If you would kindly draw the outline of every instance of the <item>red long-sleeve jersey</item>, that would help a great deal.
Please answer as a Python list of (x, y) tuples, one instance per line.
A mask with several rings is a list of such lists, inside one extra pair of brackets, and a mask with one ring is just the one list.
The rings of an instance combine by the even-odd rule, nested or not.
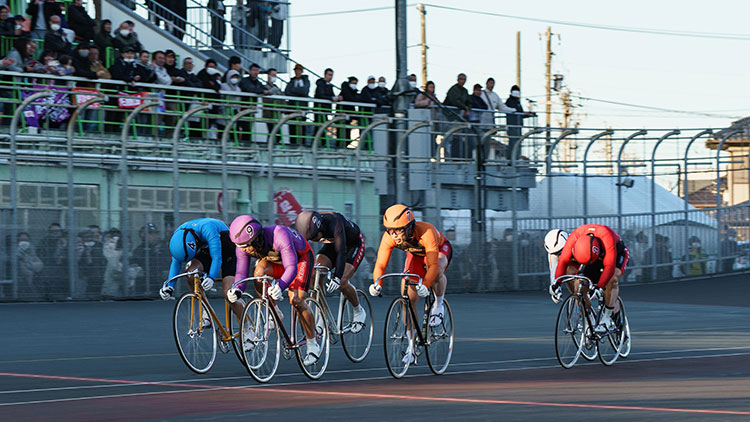
[(597, 284), (599, 288), (604, 288), (615, 272), (617, 255), (617, 243), (621, 240), (619, 235), (613, 230), (607, 226), (595, 224), (588, 224), (579, 227), (570, 234), (561, 253), (555, 274), (555, 278), (564, 275), (569, 264), (572, 259), (573, 248), (578, 238), (583, 236), (592, 235), (600, 239), (604, 250), (603, 255), (603, 270)]

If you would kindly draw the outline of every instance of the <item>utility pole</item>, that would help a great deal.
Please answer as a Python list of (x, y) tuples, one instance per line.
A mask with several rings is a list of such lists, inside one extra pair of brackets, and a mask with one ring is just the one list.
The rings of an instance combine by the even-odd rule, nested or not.
[(521, 46), (520, 31), (517, 31), (516, 36), (516, 85), (521, 87)]
[(545, 82), (546, 102), (545, 106), (546, 116), (546, 144), (545, 151), (548, 152), (551, 145), (551, 134), (550, 130), (551, 126), (551, 62), (553, 54), (551, 48), (551, 39), (552, 35), (551, 31), (551, 27), (548, 27), (545, 35), (547, 48), (546, 53)]
[(422, 69), (422, 90), (426, 90), (427, 76), (427, 55), (426, 32), (426, 10), (423, 4), (419, 3), (417, 6), (417, 10), (420, 12), (421, 24), (421, 47)]
[[(406, 0), (395, 0), (396, 60), (396, 81), (391, 91), (395, 97), (393, 103), (395, 136), (392, 135), (390, 140), (396, 148), (398, 144), (395, 140), (406, 132), (407, 126), (406, 118), (408, 111), (409, 104), (414, 98), (408, 94), (411, 90), (407, 77), (407, 49)], [(407, 205), (411, 205), (411, 199), (408, 188), (408, 180), (405, 173), (403, 174), (396, 174), (392, 182), (393, 191), (400, 200)], [(393, 147), (390, 147), (389, 152), (397, 153)]]

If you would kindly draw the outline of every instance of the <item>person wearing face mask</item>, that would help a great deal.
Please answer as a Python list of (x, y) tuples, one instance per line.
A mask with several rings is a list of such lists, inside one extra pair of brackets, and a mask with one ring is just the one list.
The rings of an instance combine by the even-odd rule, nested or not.
[(417, 89), (418, 87), (417, 79), (416, 74), (410, 74), (407, 79), (409, 83), (410, 88), (413, 89)]
[(18, 297), (25, 299), (38, 299), (37, 295), (39, 294), (38, 275), (44, 268), (44, 264), (38, 256), (34, 247), (31, 242), (30, 235), (25, 232), (20, 232), (17, 237), (18, 241), (17, 247), (18, 249)]
[(121, 51), (120, 56), (117, 58), (109, 69), (112, 79), (123, 81), (133, 86), (135, 83), (140, 81), (140, 77), (136, 74), (135, 53), (131, 46), (127, 46)]
[[(284, 91), (284, 95), (295, 97), (309, 97), (310, 83), (307, 75), (303, 75), (304, 67), (298, 63), (294, 67), (294, 76), (287, 85)], [(290, 138), (290, 143), (294, 145), (308, 142), (302, 139), (305, 130), (305, 126), (293, 123), (289, 126)], [(307, 101), (295, 101), (289, 100), (287, 104), (296, 109), (307, 108), (309, 104)], [(299, 121), (304, 120), (304, 118), (296, 118), (295, 121)]]
[(73, 65), (75, 69), (74, 76), (82, 77), (90, 79), (97, 79), (98, 75), (94, 72), (90, 70), (90, 63), (88, 58), (89, 52), (89, 46), (87, 42), (83, 41), (78, 44), (72, 57)]
[(520, 137), (522, 131), (523, 119), (530, 117), (535, 116), (535, 113), (528, 113), (524, 112), (521, 102), (520, 88), (516, 85), (512, 85), (510, 95), (506, 101), (505, 105), (515, 110), (512, 114), (507, 114), (506, 118), (508, 139), (508, 146), (506, 154), (506, 159), (511, 160), (511, 156), (513, 147)]
[(73, 55), (73, 47), (61, 28), (61, 17), (58, 15), (52, 15), (48, 21), (49, 29), (44, 37), (44, 43), (45, 49), (53, 52), (57, 55)]
[(360, 102), (364, 102), (379, 105), (384, 102), (377, 85), (375, 75), (370, 75), (367, 79), (367, 85), (361, 90), (360, 95)]
[(30, 28), (31, 34), (31, 38), (36, 39), (44, 39), (48, 29), (48, 24), (49, 20), (52, 16), (61, 14), (61, 10), (60, 5), (53, 0), (49, 1), (39, 0), (32, 0), (28, 5), (25, 13), (31, 17), (31, 23)]
[(67, 19), (69, 28), (74, 31), (77, 36), (86, 40), (92, 40), (95, 36), (94, 28), (96, 27), (96, 21), (88, 15), (83, 5), (83, 0), (74, 0), (74, 2), (68, 6), (66, 17)]
[(79, 234), (80, 242), (78, 246), (78, 280), (76, 280), (76, 290), (74, 298), (84, 298), (90, 294), (99, 295), (103, 281), (101, 277), (106, 268), (106, 261), (103, 252), (103, 245), (99, 242), (95, 240), (92, 232), (86, 230)]
[(376, 90), (377, 89), (380, 94), (382, 98), (386, 99), (386, 103), (388, 100), (389, 90), (387, 87), (386, 79), (383, 75), (378, 78), (377, 86)]
[[(227, 81), (221, 84), (221, 90), (225, 95), (225, 100), (229, 103), (226, 105), (220, 106), (218, 113), (219, 114), (232, 116), (239, 111), (239, 107), (233, 107), (228, 104), (237, 103), (242, 100), (240, 96), (228, 94), (233, 92), (236, 93), (242, 92), (239, 86), (241, 80), (239, 72), (236, 70), (231, 69), (226, 73)], [(221, 118), (217, 123), (218, 125), (223, 126), (227, 123)]]
[(127, 21), (123, 21), (120, 25), (116, 31), (114, 38), (114, 47), (121, 51), (126, 46), (130, 46), (134, 48), (134, 51), (142, 51), (142, 46), (138, 39), (137, 34), (133, 31), (132, 27), (131, 22)]
[(707, 254), (702, 248), (700, 239), (696, 236), (691, 236), (689, 240), (689, 245), (688, 254), (682, 257), (682, 261), (687, 263), (682, 265), (682, 273), (687, 276), (702, 275), (706, 273), (706, 264)]
[[(342, 84), (341, 89), (341, 93), (342, 101), (349, 102), (360, 102), (360, 95), (357, 89), (358, 80), (355, 76), (350, 76), (347, 81)], [(339, 104), (337, 107), (337, 112), (348, 114), (351, 113), (356, 112), (357, 108), (356, 106), (343, 104)], [(339, 130), (338, 138), (346, 140), (351, 139), (351, 129), (343, 128)], [(358, 123), (357, 118), (348, 117), (347, 121), (349, 125), (354, 125)]]

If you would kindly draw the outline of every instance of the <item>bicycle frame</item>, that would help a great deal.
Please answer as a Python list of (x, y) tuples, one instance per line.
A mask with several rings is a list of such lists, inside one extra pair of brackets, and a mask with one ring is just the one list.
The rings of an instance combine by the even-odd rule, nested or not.
[(341, 335), (342, 333), (340, 329), (343, 313), (343, 306), (346, 299), (342, 292), (340, 294), (337, 319), (334, 320), (331, 310), (327, 303), (325, 292), (320, 282), (320, 278), (321, 272), (326, 272), (325, 280), (331, 281), (331, 269), (322, 265), (314, 265), (315, 275), (313, 291), (316, 296), (315, 298), (324, 309), (328, 318), (329, 329), (330, 335)]
[[(222, 336), (221, 341), (226, 342), (230, 341), (239, 336), (239, 334), (232, 335), (226, 327), (229, 326), (229, 321), (231, 317), (230, 302), (225, 297), (225, 322), (222, 324), (207, 298), (200, 284), (200, 278), (207, 274), (200, 271), (192, 271), (176, 275), (165, 282), (162, 287), (165, 287), (174, 280), (184, 277), (193, 277), (193, 292), (206, 307), (212, 320), (216, 322), (216, 326)], [(202, 320), (203, 307), (198, 306), (198, 318)], [(232, 288), (236, 288), (242, 281), (233, 283)], [(191, 307), (191, 327), (193, 322), (193, 307)], [(200, 332), (203, 328), (201, 323), (198, 330)]]
[[(271, 283), (278, 283), (273, 277), (266, 275), (261, 276), (249, 277), (234, 284), (252, 281), (254, 283), (259, 280), (262, 284), (262, 292), (260, 297), (265, 303), (266, 315), (264, 315), (265, 321), (268, 321), (268, 312), (273, 313), (282, 334), (282, 339), (284, 343), (284, 348), (288, 351), (296, 349), (306, 344), (306, 338), (297, 342), (296, 335), (293, 329), (291, 337), (286, 330), (285, 326), (281, 323), (281, 319), (276, 311), (275, 305), (275, 301), (268, 296), (267, 289)], [(296, 321), (297, 315), (296, 309), (292, 305), (291, 310), (291, 317), (292, 327), (294, 327)], [(264, 330), (264, 337), (268, 336), (269, 325), (266, 323)]]
[[(573, 281), (579, 281), (575, 292), (571, 292), (571, 294), (578, 296), (583, 304), (584, 308), (584, 314), (589, 324), (589, 329), (597, 341), (602, 337), (594, 331), (593, 327), (596, 327), (599, 321), (599, 317), (591, 306), (590, 300), (593, 299), (589, 296), (581, 293), (582, 287), (585, 283), (588, 287), (592, 284), (589, 278), (581, 275), (564, 275), (555, 279), (555, 282), (559, 283)], [(597, 298), (603, 300), (602, 296)]]
[[(417, 346), (426, 346), (427, 342), (423, 334), (426, 327), (429, 315), (429, 308), (432, 304), (433, 293), (430, 288), (430, 294), (425, 299), (425, 308), (422, 325), (420, 326), (416, 313), (412, 307), (412, 303), (408, 295), (408, 287), (421, 285), (423, 282), (422, 278), (418, 275), (410, 273), (388, 273), (380, 277), (375, 281), (379, 284), (382, 279), (392, 277), (402, 277), (404, 280), (404, 284), (401, 296), (406, 300), (407, 304), (408, 312), (411, 316), (412, 321), (417, 332), (418, 340)], [(417, 279), (417, 282), (411, 282), (410, 279)]]

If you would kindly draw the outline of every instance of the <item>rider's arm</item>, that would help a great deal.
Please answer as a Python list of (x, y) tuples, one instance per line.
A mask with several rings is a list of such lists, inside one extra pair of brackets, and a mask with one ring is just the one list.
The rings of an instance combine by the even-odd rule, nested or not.
[(276, 226), (274, 233), (273, 248), (279, 252), (281, 256), (282, 265), (284, 269), (284, 273), (279, 280), (279, 287), (283, 290), (288, 287), (297, 275), (297, 252), (296, 252), (290, 230), (283, 226)]
[(548, 254), (548, 258), (550, 277), (550, 284), (554, 283), (556, 271), (559, 259), (558, 255), (554, 254)]
[(214, 280), (218, 279), (221, 273), (222, 257), (222, 249), (220, 235), (218, 232), (213, 232), (206, 236), (206, 240), (208, 244), (209, 252), (211, 259), (211, 265), (207, 275)]
[[(171, 262), (168, 280), (180, 273), (182, 263), (173, 257), (171, 261)], [(174, 287), (176, 280), (172, 280), (169, 284), (170, 286)]]
[[(250, 260), (250, 256), (246, 253), (239, 247), (235, 247), (236, 262), (235, 275), (235, 280), (237, 281), (242, 280), (248, 277)], [(244, 285), (243, 288), (244, 291)]]
[(429, 288), (436, 280), (439, 274), (439, 247), (438, 243), (439, 235), (435, 228), (429, 228), (424, 232), (419, 241), (425, 248), (425, 261), (427, 269), (423, 282), (423, 285)]
[[(378, 278), (384, 274), (392, 252), (392, 250), (395, 244), (390, 235), (386, 231), (383, 235), (378, 251), (376, 261), (373, 268), (373, 283), (377, 282)], [(382, 281), (378, 284), (382, 285)]]
[(610, 280), (614, 274), (616, 266), (617, 254), (616, 242), (612, 234), (608, 231), (600, 235), (596, 234), (601, 240), (605, 249), (605, 255), (603, 261), (603, 269), (597, 284), (599, 288), (604, 288)]
[(558, 261), (557, 268), (555, 272), (555, 279), (565, 274), (566, 274), (567, 268), (572, 256), (573, 247), (579, 235), (575, 230), (568, 238), (562, 250)]
[(336, 253), (336, 259), (334, 276), (340, 280), (344, 272), (346, 264), (347, 240), (345, 230), (343, 217), (334, 214), (336, 217), (333, 229), (334, 241), (334, 245)]

